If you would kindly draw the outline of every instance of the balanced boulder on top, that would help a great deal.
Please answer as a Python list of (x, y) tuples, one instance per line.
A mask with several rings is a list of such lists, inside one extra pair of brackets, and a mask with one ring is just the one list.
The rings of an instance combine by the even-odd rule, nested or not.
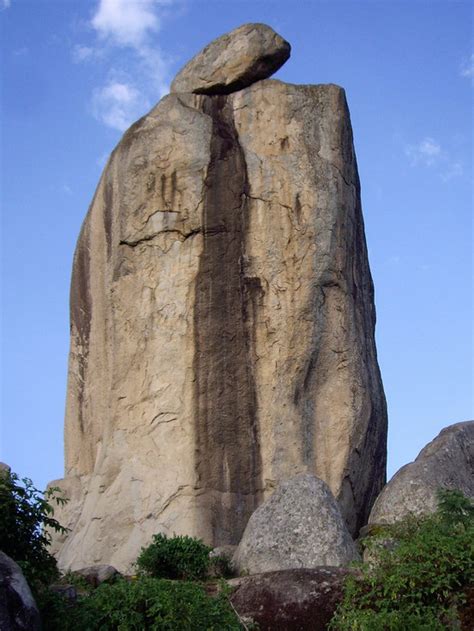
[(190, 92), (204, 94), (227, 94), (247, 87), (259, 80), (268, 78), (282, 66), (290, 56), (290, 45), (266, 24), (252, 23), (242, 26), (216, 39), (208, 45), (186, 65), (177, 75), (171, 85), (171, 92)]

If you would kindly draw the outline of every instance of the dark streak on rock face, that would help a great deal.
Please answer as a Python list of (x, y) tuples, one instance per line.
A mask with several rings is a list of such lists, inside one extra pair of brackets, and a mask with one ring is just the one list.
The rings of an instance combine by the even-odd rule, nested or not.
[(105, 185), (104, 190), (104, 230), (106, 238), (107, 252), (107, 257), (109, 260), (111, 255), (112, 237), (112, 223), (113, 201), (113, 189), (112, 184), (109, 180)]
[(76, 335), (77, 363), (77, 369), (79, 381), (77, 385), (78, 411), (78, 421), (80, 430), (84, 432), (83, 421), (83, 391), (85, 383), (92, 312), (92, 304), (90, 286), (90, 267), (89, 230), (88, 220), (86, 219), (81, 232), (75, 254), (70, 292), (70, 310), (71, 332)]
[(194, 319), (195, 343), (194, 373), (195, 377), (196, 466), (199, 488), (212, 498), (211, 515), (214, 545), (234, 544), (238, 542), (250, 515), (260, 502), (259, 494), (262, 486), (255, 383), (253, 373), (253, 328), (261, 290), (259, 279), (245, 277), (242, 265), (247, 221), (247, 175), (245, 161), (234, 124), (232, 110), (225, 96), (203, 97), (203, 111), (212, 118), (211, 158), (207, 175), (203, 214), (204, 244), (196, 280), (196, 299)]

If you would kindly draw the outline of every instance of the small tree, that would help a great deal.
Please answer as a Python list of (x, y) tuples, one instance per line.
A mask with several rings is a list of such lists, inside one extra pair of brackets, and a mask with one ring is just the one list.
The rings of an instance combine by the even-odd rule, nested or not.
[(209, 554), (212, 549), (199, 540), (188, 536), (176, 536), (169, 538), (160, 533), (153, 536), (151, 544), (142, 550), (137, 560), (137, 566), (144, 573), (156, 578), (196, 580), (205, 578), (210, 562)]
[(28, 478), (19, 479), (18, 475), (9, 471), (0, 471), (0, 549), (19, 564), (31, 586), (36, 589), (51, 582), (57, 575), (56, 561), (47, 549), (51, 541), (51, 536), (46, 528), (63, 533), (68, 532), (54, 517), (54, 509), (52, 504), (63, 505), (68, 501), (60, 495), (60, 488), (52, 487), (43, 492), (34, 487), (32, 481)]

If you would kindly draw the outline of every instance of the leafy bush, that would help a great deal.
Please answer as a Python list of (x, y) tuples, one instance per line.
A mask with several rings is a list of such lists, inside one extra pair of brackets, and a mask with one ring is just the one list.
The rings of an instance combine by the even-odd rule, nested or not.
[(139, 570), (148, 575), (157, 578), (181, 579), (190, 580), (199, 580), (205, 578), (210, 564), (209, 554), (212, 549), (199, 540), (188, 536), (177, 536), (169, 538), (160, 533), (153, 536), (152, 543), (147, 547), (142, 549), (136, 563)]
[[(360, 575), (350, 577), (346, 583), (343, 601), (331, 622), (330, 629), (341, 631), (439, 631), (452, 628), (459, 628), (459, 615), (466, 601), (466, 596), (474, 580), (474, 507), (471, 501), (456, 491), (440, 491), (438, 512), (431, 516), (422, 518), (410, 518), (384, 529), (366, 544), (374, 553), (375, 560), (372, 565), (361, 564)], [(394, 545), (389, 548), (380, 545), (381, 538), (394, 540)]]
[(33, 588), (50, 583), (57, 575), (56, 561), (47, 549), (50, 544), (51, 537), (46, 527), (62, 533), (68, 532), (53, 518), (54, 510), (52, 504), (62, 505), (67, 501), (59, 494), (61, 490), (55, 487), (42, 492), (35, 488), (31, 480), (27, 478), (20, 480), (17, 474), (6, 471), (0, 471), (0, 549), (19, 564), (23, 571), (27, 580)]
[(62, 598), (54, 594), (48, 596), (49, 600), (43, 603), (43, 625), (49, 631), (137, 631), (149, 630), (158, 631), (236, 631), (242, 629), (237, 616), (232, 609), (224, 592), (215, 597), (208, 596), (201, 585), (188, 582), (176, 582), (168, 580), (140, 577), (132, 582), (120, 578), (115, 584), (102, 584), (88, 596), (75, 603), (68, 603)]

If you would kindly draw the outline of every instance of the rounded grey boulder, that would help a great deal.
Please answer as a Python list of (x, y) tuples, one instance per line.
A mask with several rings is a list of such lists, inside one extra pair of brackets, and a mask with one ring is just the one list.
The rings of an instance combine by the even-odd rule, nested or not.
[(171, 85), (171, 92), (190, 92), (202, 94), (228, 94), (244, 88), (259, 80), (268, 78), (282, 66), (290, 56), (291, 46), (268, 25), (257, 23), (249, 23), (241, 26), (211, 42), (187, 64), (177, 75)]
[(438, 436), (421, 450), (415, 461), (406, 465), (399, 470), (381, 492), (374, 505), (369, 518), (369, 524), (393, 523), (402, 519), (410, 514), (419, 515), (435, 512), (437, 505), (437, 491), (442, 488), (462, 491), (467, 496), (474, 499), (474, 421), (466, 421), (449, 426), (442, 430)]
[(27, 582), (18, 564), (6, 554), (0, 551), (0, 631), (39, 631), (41, 627), (39, 612), (37, 606)]
[(295, 568), (314, 568), (320, 566), (345, 566), (358, 557), (355, 545), (347, 529), (338, 505), (326, 483), (312, 474), (300, 474), (280, 484), (272, 496), (252, 514), (233, 559), (233, 564), (240, 573), (247, 572), (251, 574)]

